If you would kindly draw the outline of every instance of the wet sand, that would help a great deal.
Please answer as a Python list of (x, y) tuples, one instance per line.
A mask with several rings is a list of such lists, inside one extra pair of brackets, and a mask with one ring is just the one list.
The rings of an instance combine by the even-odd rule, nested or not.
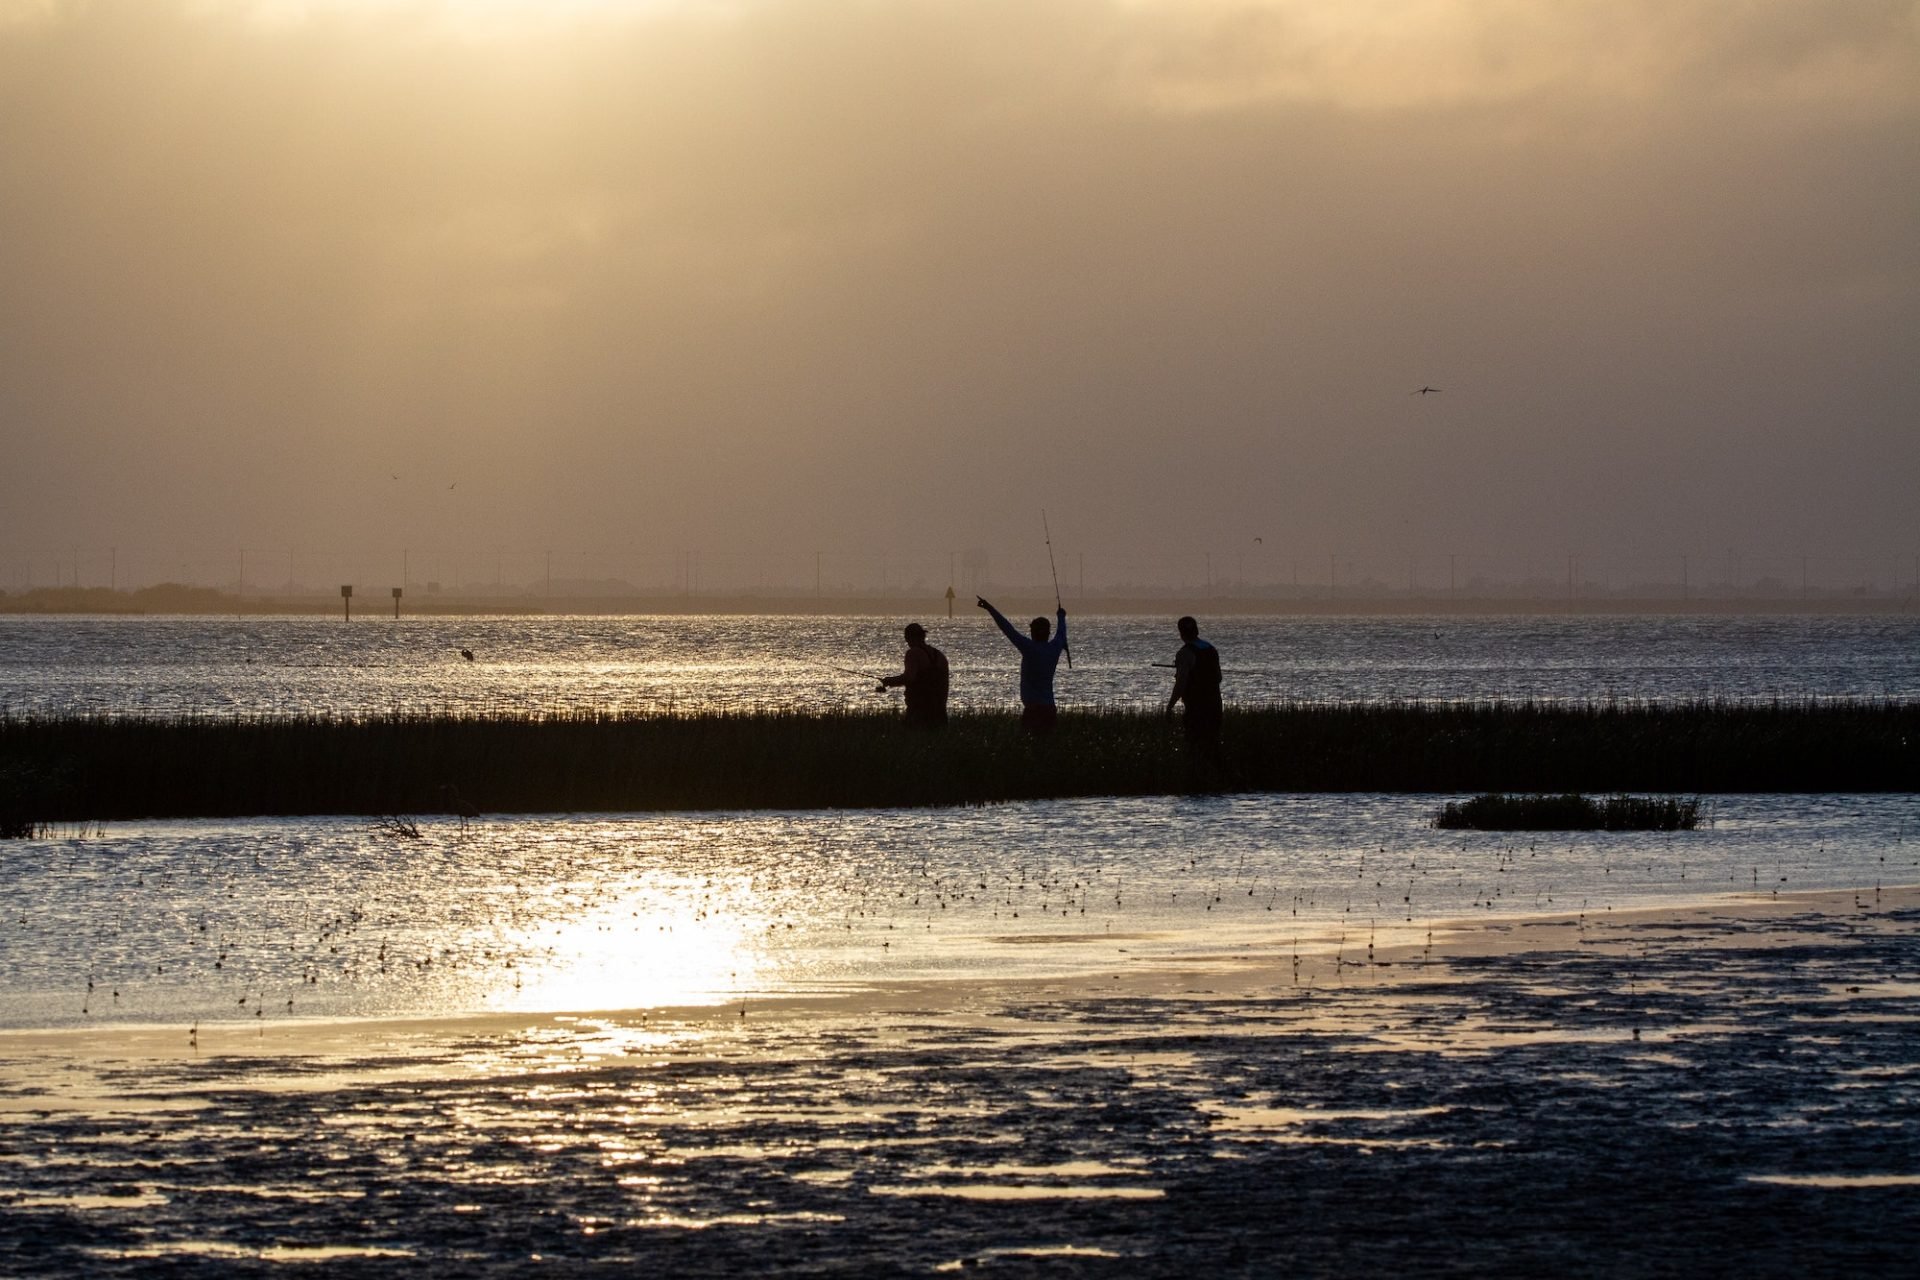
[(1412, 1274), (1907, 1274), (1920, 1228), (1920, 889), (1746, 897), (1683, 909), (1471, 921), (1397, 936), (1350, 934), (1315, 948), (1117, 965), (1070, 981), (923, 983), (711, 1008), (393, 1022), (358, 1021), (0, 1033), (0, 1274), (485, 1274), (645, 1268), (666, 1273), (886, 1273), (984, 1269), (1011, 1274), (1331, 1273), (1374, 1267)]

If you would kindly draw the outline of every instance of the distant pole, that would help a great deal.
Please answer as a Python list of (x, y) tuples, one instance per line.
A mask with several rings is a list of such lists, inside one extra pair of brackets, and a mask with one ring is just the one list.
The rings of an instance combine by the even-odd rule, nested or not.
[(821, 552), (815, 551), (815, 596), (817, 601), (821, 596), (822, 592), (821, 559)]
[(401, 609), (401, 600), (403, 592), (403, 588), (399, 586), (391, 587), (391, 593), (393, 601), (394, 619), (399, 621)]
[(340, 589), (343, 605), (345, 620), (351, 622), (351, 601), (353, 590), (352, 585), (342, 585)]
[(1211, 599), (1213, 594), (1213, 578), (1211, 570), (1211, 558), (1210, 553), (1203, 553), (1205, 562), (1206, 580), (1206, 590), (1207, 598)]
[(243, 546), (238, 553), (238, 579), (237, 594), (244, 596), (245, 586), (246, 552)]
[(548, 550), (545, 554), (545, 580), (544, 593), (546, 598), (551, 599), (552, 593), (552, 551)]
[(1804, 602), (1808, 598), (1809, 590), (1808, 556), (1802, 555), (1802, 578), (1801, 597)]
[(1570, 608), (1575, 598), (1575, 556), (1570, 553), (1567, 558), (1567, 577), (1568, 599)]
[(403, 548), (402, 557), (402, 586), (406, 586), (409, 581), (409, 552), (407, 548)]
[(1681, 583), (1682, 589), (1682, 601), (1690, 600), (1690, 591), (1688, 571), (1688, 558), (1685, 554), (1681, 556), (1682, 579)]
[(1077, 553), (1078, 561), (1078, 587), (1079, 595), (1084, 602), (1086, 593), (1085, 588), (1084, 559), (1084, 552)]
[(956, 593), (953, 586), (949, 585), (946, 590), (945, 594), (945, 598), (947, 606), (947, 615), (950, 620), (954, 617), (954, 602), (956, 597)]
[(1335, 600), (1337, 593), (1337, 566), (1335, 554), (1329, 554), (1329, 601)]
[(110, 547), (110, 589), (117, 590), (117, 546)]
[(1453, 599), (1456, 595), (1456, 554), (1450, 553), (1448, 557), (1449, 563), (1449, 597)]

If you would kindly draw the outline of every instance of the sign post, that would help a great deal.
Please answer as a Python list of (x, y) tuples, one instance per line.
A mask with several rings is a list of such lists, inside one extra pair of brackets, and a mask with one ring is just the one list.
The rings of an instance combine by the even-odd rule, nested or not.
[(400, 616), (401, 600), (403, 592), (403, 588), (398, 586), (391, 588), (391, 593), (393, 601), (394, 615), (395, 620), (398, 620)]
[(341, 585), (340, 594), (343, 600), (343, 606), (345, 621), (351, 622), (351, 601), (353, 590), (352, 585)]
[(953, 618), (954, 603), (956, 596), (954, 588), (950, 585), (947, 589), (945, 595), (947, 606), (947, 615), (949, 619)]

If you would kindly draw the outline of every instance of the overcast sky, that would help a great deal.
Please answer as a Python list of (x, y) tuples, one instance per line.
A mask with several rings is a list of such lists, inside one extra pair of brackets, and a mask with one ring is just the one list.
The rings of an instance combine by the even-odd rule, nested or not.
[(1818, 554), (1920, 551), (1920, 3), (1881, 0), (0, 0), (0, 548), (121, 545), (622, 546), (713, 549), (1032, 547), (1043, 505), (1062, 545), (1084, 548), (1371, 550)]

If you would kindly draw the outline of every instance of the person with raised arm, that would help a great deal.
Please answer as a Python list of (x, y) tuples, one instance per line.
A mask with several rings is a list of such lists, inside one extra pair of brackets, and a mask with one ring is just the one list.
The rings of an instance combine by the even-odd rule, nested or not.
[(1057, 716), (1053, 684), (1056, 667), (1067, 642), (1067, 612), (1062, 605), (1056, 609), (1057, 625), (1051, 625), (1045, 617), (1034, 617), (1025, 636), (991, 603), (981, 596), (977, 601), (978, 606), (987, 610), (1001, 631), (1021, 654), (1020, 693), (1023, 708), (1021, 723), (1024, 730), (1035, 735), (1045, 735), (1053, 730)]

